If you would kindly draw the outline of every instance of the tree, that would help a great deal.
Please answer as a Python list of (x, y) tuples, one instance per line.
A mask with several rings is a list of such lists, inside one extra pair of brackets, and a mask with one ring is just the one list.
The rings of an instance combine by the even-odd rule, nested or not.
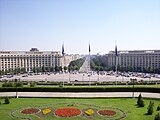
[(137, 103), (139, 106), (139, 103), (142, 98), (141, 93), (140, 93), (138, 97)]
[(144, 107), (145, 105), (142, 97), (141, 94), (138, 96), (137, 105), (140, 107)]
[(26, 73), (26, 69), (25, 68), (21, 68), (20, 71), (22, 73)]
[(66, 71), (68, 69), (65, 65), (64, 67), (64, 71)]
[(15, 82), (14, 85), (16, 87), (23, 87), (23, 83), (21, 82)]
[(148, 115), (152, 115), (153, 112), (154, 102), (150, 101), (149, 105), (147, 109), (148, 109), (147, 113)]
[(140, 99), (139, 103), (139, 107), (144, 107), (145, 105), (143, 99)]
[(155, 120), (160, 120), (160, 113), (157, 113), (155, 117)]
[(2, 75), (2, 71), (0, 69), (0, 75)]
[(69, 66), (68, 67), (69, 71), (79, 70), (83, 63), (84, 63), (85, 59), (81, 58), (70, 62)]
[(157, 110), (158, 112), (160, 109), (160, 105), (158, 105)]
[(42, 68), (42, 72), (45, 72), (46, 71), (44, 66), (42, 66), (41, 70)]
[(14, 74), (16, 74), (20, 73), (21, 69), (20, 71), (20, 68), (16, 68), (13, 70)]
[(34, 66), (32, 70), (34, 74), (35, 72), (36, 74), (36, 68)]
[(5, 104), (9, 104), (10, 102), (8, 97), (5, 97)]
[(4, 75), (4, 71), (0, 70), (0, 75)]
[(36, 86), (36, 82), (30, 82), (30, 87), (35, 87)]
[(13, 82), (4, 82), (2, 85), (2, 87), (14, 87)]

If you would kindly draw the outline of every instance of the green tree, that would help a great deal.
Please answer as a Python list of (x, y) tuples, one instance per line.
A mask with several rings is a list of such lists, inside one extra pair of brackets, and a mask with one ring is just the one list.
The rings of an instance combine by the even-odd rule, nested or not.
[(30, 82), (30, 87), (35, 87), (36, 86), (36, 82)]
[(21, 68), (20, 71), (20, 73), (26, 73), (26, 69), (25, 68)]
[(67, 71), (68, 68), (65, 66), (64, 67), (64, 71)]
[(13, 82), (6, 82), (2, 84), (2, 87), (14, 87)]
[(158, 105), (157, 110), (158, 112), (160, 109), (160, 105)]
[(4, 71), (0, 70), (0, 75), (4, 75)]
[(15, 82), (14, 85), (16, 87), (23, 87), (23, 83), (21, 82)]
[(8, 97), (5, 97), (5, 104), (9, 104), (10, 102)]
[(144, 107), (145, 105), (143, 99), (140, 99), (139, 103), (139, 107)]
[(142, 97), (141, 94), (139, 94), (137, 102), (137, 105), (140, 107), (144, 107), (145, 105)]
[(70, 63), (68, 67), (69, 71), (79, 70), (83, 63), (84, 63), (85, 59), (83, 58), (81, 58), (70, 62)]
[(155, 120), (160, 120), (160, 113), (157, 113), (155, 117)]
[(141, 93), (140, 93), (138, 97), (137, 103), (139, 106), (139, 103), (142, 98)]
[(147, 113), (148, 115), (152, 115), (153, 112), (154, 102), (150, 101), (150, 102), (147, 109)]
[(46, 71), (44, 66), (42, 66), (41, 70), (42, 68), (42, 72), (45, 72)]

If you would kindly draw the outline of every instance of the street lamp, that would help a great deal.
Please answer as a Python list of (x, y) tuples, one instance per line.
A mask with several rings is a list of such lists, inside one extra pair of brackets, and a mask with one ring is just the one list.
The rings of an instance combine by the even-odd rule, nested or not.
[(137, 79), (131, 79), (133, 78), (130, 79), (133, 84), (133, 89), (132, 98), (134, 98), (134, 89), (135, 81), (137, 81)]

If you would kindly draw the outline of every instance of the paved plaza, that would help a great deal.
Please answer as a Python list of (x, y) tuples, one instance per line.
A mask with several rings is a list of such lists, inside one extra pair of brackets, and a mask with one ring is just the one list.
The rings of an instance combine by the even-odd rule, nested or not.
[[(80, 82), (86, 82), (90, 81), (94, 82), (98, 81), (96, 82), (105, 82), (114, 81), (125, 82), (130, 81), (130, 78), (132, 77), (128, 77), (120, 76), (116, 77), (115, 75), (101, 75), (95, 74), (89, 75), (85, 73), (69, 73), (71, 74), (67, 73), (61, 73), (53, 74), (54, 73), (50, 74), (34, 75), (30, 76), (32, 75), (23, 76), (25, 75), (14, 75), (13, 77), (9, 78), (6, 77), (0, 78), (1, 82), (2, 81), (6, 79), (9, 80), (20, 79), (22, 81), (44, 81), (61, 82), (65, 81), (66, 82), (71, 82), (75, 81)], [(160, 81), (160, 78), (156, 78), (152, 77), (151, 78), (147, 78), (133, 77), (136, 78), (139, 82), (140, 80), (149, 81)]]

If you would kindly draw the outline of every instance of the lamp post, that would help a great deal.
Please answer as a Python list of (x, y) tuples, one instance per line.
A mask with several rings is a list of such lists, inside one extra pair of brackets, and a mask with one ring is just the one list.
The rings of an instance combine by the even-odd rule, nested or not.
[(18, 96), (17, 85), (16, 86), (16, 98), (18, 98)]
[(133, 85), (133, 89), (132, 98), (134, 98), (134, 87), (135, 81), (138, 79), (131, 79), (133, 78), (129, 79), (132, 81)]
[(98, 71), (98, 83), (99, 81), (99, 69)]
[[(18, 80), (16, 78), (16, 98), (18, 98), (18, 92), (17, 85), (18, 81), (17, 83)], [(20, 78), (19, 81), (20, 83)]]

